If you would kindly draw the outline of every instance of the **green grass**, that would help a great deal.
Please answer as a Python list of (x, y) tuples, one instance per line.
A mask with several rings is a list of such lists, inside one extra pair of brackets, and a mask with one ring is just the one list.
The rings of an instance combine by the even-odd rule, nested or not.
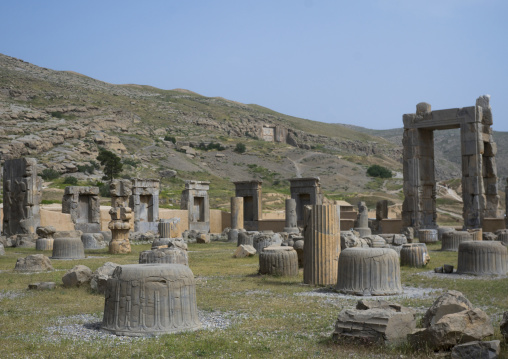
[[(104, 304), (103, 296), (92, 293), (86, 287), (70, 289), (61, 287), (61, 277), (76, 264), (84, 264), (94, 270), (107, 261), (125, 264), (137, 262), (140, 251), (148, 249), (149, 245), (132, 245), (133, 253), (126, 255), (109, 255), (106, 250), (98, 250), (88, 253), (92, 258), (70, 261), (52, 261), (55, 271), (46, 273), (20, 274), (12, 272), (17, 258), (35, 253), (35, 249), (6, 248), (6, 256), (0, 257), (0, 293), (11, 292), (22, 296), (0, 299), (0, 357), (105, 358), (115, 357), (142, 358), (248, 357), (337, 358), (402, 357), (425, 358), (429, 353), (415, 352), (405, 345), (393, 347), (357, 344), (344, 340), (335, 343), (330, 339), (336, 317), (342, 309), (354, 307), (356, 300), (342, 300), (296, 295), (316, 289), (302, 284), (302, 269), (297, 277), (289, 278), (257, 275), (258, 258), (233, 259), (234, 244), (214, 242), (208, 245), (189, 244), (189, 265), (196, 278), (198, 309), (207, 312), (219, 311), (233, 323), (227, 328), (213, 331), (207, 330), (169, 335), (123, 343), (118, 341), (104, 340), (89, 343), (79, 338), (64, 341), (57, 333), (50, 342), (46, 327), (56, 325), (57, 318), (81, 314), (92, 314), (101, 317)], [(476, 279), (468, 280), (431, 278), (417, 274), (445, 263), (457, 265), (457, 253), (438, 251), (440, 244), (430, 244), (431, 263), (425, 268), (401, 268), (403, 284), (416, 287), (435, 288), (441, 291), (452, 289), (462, 291), (474, 305), (482, 308), (498, 322), (500, 313), (508, 309), (508, 279), (492, 280)], [(55, 281), (59, 285), (55, 291), (26, 291), (28, 284), (36, 281)], [(428, 307), (438, 294), (432, 297), (396, 300), (402, 304), (415, 308)], [(503, 346), (502, 355), (507, 356), (508, 350)], [(495, 336), (499, 340), (499, 330)]]

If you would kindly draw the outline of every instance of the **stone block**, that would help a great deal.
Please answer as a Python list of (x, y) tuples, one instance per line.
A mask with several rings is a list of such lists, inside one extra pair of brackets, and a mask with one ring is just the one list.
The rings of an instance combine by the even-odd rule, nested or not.
[(431, 112), (431, 105), (427, 103), (423, 102), (416, 104), (416, 114), (424, 114), (430, 112)]
[(139, 264), (156, 263), (177, 264), (188, 265), (188, 255), (186, 250), (182, 250), (175, 247), (170, 248), (159, 248), (141, 252), (139, 256)]
[(28, 289), (31, 290), (51, 290), (55, 289), (56, 283), (54, 282), (35, 282), (37, 283), (32, 283), (28, 285)]
[(107, 247), (108, 244), (104, 239), (103, 235), (100, 233), (83, 233), (82, 237), (81, 235), (81, 240), (85, 249), (99, 249)]
[(106, 290), (107, 284), (107, 280), (112, 277), (112, 275), (118, 264), (111, 262), (106, 262), (103, 266), (99, 267), (96, 271), (94, 271), (90, 280), (90, 284), (91, 290), (100, 294), (104, 294)]
[(36, 254), (34, 255), (29, 255), (24, 258), (18, 258), (14, 269), (15, 271), (24, 272), (31, 272), (50, 271), (54, 269), (51, 264), (50, 259), (42, 254)]
[(506, 342), (508, 343), (508, 311), (507, 311), (503, 313), (503, 316), (500, 325), (500, 330), (501, 334)]
[(252, 246), (257, 250), (255, 251), (260, 252), (266, 247), (274, 245), (278, 245), (280, 246), (282, 242), (282, 237), (277, 233), (267, 233), (261, 232), (254, 235), (252, 239)]
[(87, 266), (81, 265), (75, 265), (71, 270), (67, 271), (65, 275), (62, 278), (62, 280), (64, 287), (79, 287), (83, 285), (89, 284), (93, 273)]
[(508, 253), (507, 248), (497, 241), (492, 242), (480, 241), (461, 242), (459, 248), (457, 273), (463, 274), (482, 275), (506, 275), (508, 270)]
[(430, 261), (430, 256), (425, 243), (411, 243), (402, 245), (400, 253), (400, 261), (402, 266), (417, 267), (422, 267), (427, 265)]
[(210, 242), (210, 238), (209, 234), (205, 233), (201, 233), (197, 236), (196, 241), (196, 243), (207, 244), (211, 243)]
[(291, 247), (282, 247), (267, 247), (259, 253), (259, 273), (280, 276), (298, 276), (298, 256), (296, 251)]
[(253, 246), (249, 245), (248, 245), (240, 244), (235, 251), (233, 256), (236, 258), (243, 258), (251, 256), (254, 256), (257, 252), (256, 250)]
[(467, 231), (450, 231), (452, 232), (447, 232), (443, 234), (442, 239), (442, 244), (441, 251), (453, 251), (458, 252), (459, 244), (466, 241), (473, 241), (473, 234)]
[(36, 250), (47, 251), (53, 250), (53, 245), (54, 239), (52, 238), (38, 238), (36, 241)]
[(82, 242), (80, 238), (55, 238), (53, 245), (52, 259), (81, 259), (85, 258), (84, 247)]
[(495, 157), (497, 153), (497, 144), (493, 142), (485, 142), (484, 145), (484, 156), (487, 157)]
[(443, 316), (464, 311), (473, 309), (473, 306), (469, 300), (460, 292), (452, 290), (449, 291), (439, 296), (429, 309), (426, 312), (422, 320), (422, 325), (425, 329), (433, 325), (440, 320)]
[(457, 345), (453, 347), (451, 354), (451, 359), (475, 359), (480, 358), (493, 359), (497, 359), (500, 353), (500, 340), (495, 340), (493, 341), (475, 341)]

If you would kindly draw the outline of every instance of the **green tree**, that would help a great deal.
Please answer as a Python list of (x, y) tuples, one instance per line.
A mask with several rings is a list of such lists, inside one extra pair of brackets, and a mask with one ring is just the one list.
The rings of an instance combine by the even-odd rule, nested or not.
[(104, 174), (103, 179), (112, 181), (116, 177), (122, 172), (123, 166), (120, 157), (114, 153), (103, 148), (99, 148), (99, 154), (96, 159), (104, 166)]
[(243, 153), (246, 151), (246, 147), (245, 144), (244, 144), (240, 142), (241, 143), (237, 143), (235, 148), (234, 151), (235, 152), (239, 153)]
[(367, 174), (372, 177), (388, 178), (392, 178), (393, 174), (392, 173), (389, 169), (379, 165), (371, 165), (367, 170)]

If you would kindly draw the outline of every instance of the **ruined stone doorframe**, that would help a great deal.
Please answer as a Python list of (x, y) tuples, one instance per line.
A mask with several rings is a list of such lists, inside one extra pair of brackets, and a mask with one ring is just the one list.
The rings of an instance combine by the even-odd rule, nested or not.
[(419, 228), (437, 228), (435, 165), (434, 164), (434, 130), (442, 130), (459, 128), (461, 136), (463, 216), (465, 228), (481, 228), (484, 218), (494, 218), (498, 216), (499, 199), (497, 185), (497, 169), (495, 159), (497, 148), (493, 139), (491, 126), (493, 121), (489, 95), (483, 95), (476, 100), (476, 105), (470, 107), (431, 111), (431, 105), (426, 103), (417, 104), (415, 114), (403, 114), (404, 129), (403, 140), (403, 156), (404, 198), (402, 213), (403, 226)]

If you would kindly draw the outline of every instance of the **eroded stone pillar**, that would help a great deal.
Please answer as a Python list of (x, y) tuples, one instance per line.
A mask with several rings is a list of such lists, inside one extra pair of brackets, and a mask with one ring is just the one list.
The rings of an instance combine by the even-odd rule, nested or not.
[(132, 217), (132, 209), (129, 207), (112, 207), (109, 212), (111, 216), (111, 220), (108, 226), (112, 233), (112, 239), (109, 245), (109, 253), (114, 254), (123, 254), (131, 252), (131, 247), (129, 239), (129, 232), (132, 228), (130, 221)]
[(388, 218), (388, 201), (386, 200), (381, 200), (376, 203), (376, 220), (379, 221), (383, 220)]
[(231, 197), (231, 229), (243, 229), (244, 225), (244, 202), (243, 197)]
[(334, 205), (313, 205), (304, 207), (304, 283), (315, 285), (335, 285), (337, 281), (338, 261), (341, 249), (340, 240), (340, 218), (338, 206)]
[(365, 237), (366, 236), (371, 235), (371, 230), (368, 225), (368, 209), (365, 202), (362, 201), (358, 203), (357, 227), (354, 228), (354, 230), (359, 232), (361, 237)]
[(294, 199), (286, 199), (285, 204), (285, 225), (284, 232), (291, 233), (298, 233), (299, 231), (297, 224), (297, 209), (296, 200)]

